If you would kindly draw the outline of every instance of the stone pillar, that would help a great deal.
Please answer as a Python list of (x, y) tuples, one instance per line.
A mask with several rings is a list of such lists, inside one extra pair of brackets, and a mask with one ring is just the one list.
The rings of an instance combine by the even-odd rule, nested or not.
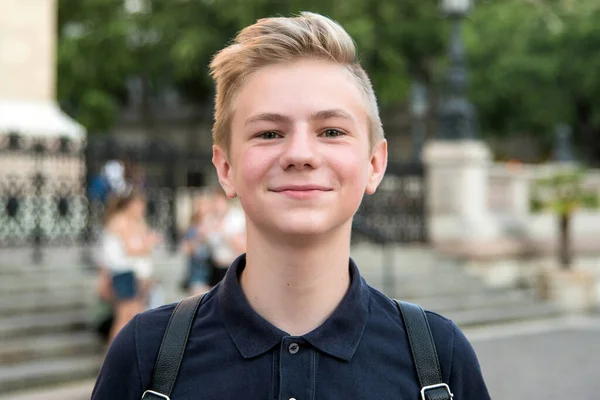
[(40, 102), (53, 102), (55, 98), (56, 82), (56, 37), (57, 11), (56, 0), (0, 0), (0, 99), (21, 100)]
[(56, 102), (57, 68), (57, 20), (58, 16), (57, 0), (0, 0), (0, 136), (13, 132), (26, 137), (54, 138), (65, 137), (76, 140), (85, 139), (85, 128), (63, 113)]
[(440, 140), (432, 140), (426, 144), (423, 154), (423, 158), (427, 168), (428, 218), (428, 230), (431, 241), (435, 244), (462, 242), (472, 243), (491, 239), (496, 235), (497, 229), (488, 209), (488, 170), (491, 159), (491, 152), (483, 142), (475, 140), (446, 141)]
[(510, 209), (515, 218), (523, 221), (530, 215), (530, 189), (531, 181), (525, 172), (520, 170), (509, 171), (510, 181), (509, 187)]

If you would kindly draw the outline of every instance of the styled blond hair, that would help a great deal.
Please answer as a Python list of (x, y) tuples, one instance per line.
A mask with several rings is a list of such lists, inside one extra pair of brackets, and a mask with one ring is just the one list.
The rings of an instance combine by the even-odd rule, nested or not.
[(344, 66), (355, 79), (364, 96), (369, 122), (370, 147), (384, 136), (375, 94), (368, 76), (357, 60), (355, 44), (350, 36), (339, 24), (324, 16), (315, 13), (303, 12), (297, 17), (282, 17), (261, 19), (239, 32), (232, 44), (217, 53), (210, 64), (210, 73), (216, 84), (216, 93), (214, 113), (213, 142), (228, 152), (231, 139), (231, 123), (233, 112), (232, 106), (234, 98), (240, 88), (254, 72), (263, 67), (274, 64), (294, 61), (305, 58), (328, 60)]

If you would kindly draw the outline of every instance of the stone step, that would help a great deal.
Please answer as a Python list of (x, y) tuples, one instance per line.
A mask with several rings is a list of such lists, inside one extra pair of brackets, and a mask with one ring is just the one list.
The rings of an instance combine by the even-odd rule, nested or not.
[(50, 274), (74, 272), (79, 273), (90, 271), (85, 266), (78, 262), (67, 262), (60, 264), (45, 264), (39, 265), (31, 263), (19, 265), (7, 264), (4, 261), (0, 267), (0, 274), (7, 277), (18, 276), (26, 276), (38, 274)]
[(10, 365), (0, 366), (0, 394), (6, 394), (9, 392), (59, 383), (72, 382), (78, 380), (92, 378), (97, 375), (101, 365), (103, 356), (101, 355), (86, 355), (88, 356), (66, 357), (52, 360), (28, 361)]
[(385, 264), (393, 264), (403, 268), (410, 269), (419, 266), (436, 267), (440, 265), (444, 262), (452, 263), (450, 259), (445, 259), (437, 255), (431, 255), (415, 257), (412, 257), (400, 254), (398, 252), (378, 250), (351, 250), (351, 257), (359, 267), (368, 268), (371, 266), (377, 266)]
[(361, 276), (369, 282), (379, 282), (388, 281), (392, 279), (396, 282), (401, 283), (405, 282), (411, 285), (414, 283), (427, 282), (434, 282), (446, 285), (458, 282), (465, 282), (474, 283), (483, 281), (479, 277), (470, 274), (462, 270), (440, 270), (435, 272), (425, 273), (415, 271), (414, 273), (404, 273), (391, 269), (386, 271), (378, 270), (367, 271), (361, 272)]
[(46, 386), (30, 389), (21, 390), (4, 395), (0, 395), (0, 400), (85, 400), (89, 400), (95, 383), (95, 378), (90, 379), (78, 380), (64, 384), (66, 383), (56, 383)]
[[(98, 274), (94, 271), (68, 270), (61, 271), (57, 270), (33, 273), (15, 274), (4, 274), (0, 269), (0, 294), (11, 294), (26, 293), (40, 291), (45, 292), (62, 290), (67, 288), (80, 289), (88, 289), (94, 287)], [(157, 266), (155, 269), (154, 278), (161, 283), (170, 286), (177, 286), (183, 278), (186, 266), (182, 265), (181, 267), (167, 266)]]
[[(34, 264), (33, 259), (33, 251), (31, 247), (11, 248), (0, 248), (0, 252), (2, 259), (2, 269), (7, 270), (11, 270), (18, 269), (22, 266), (29, 266), (38, 268), (63, 266), (68, 265), (81, 265), (86, 264), (82, 255), (82, 247), (70, 245), (68, 246), (63, 246), (43, 247), (43, 254), (41, 262)], [(161, 246), (152, 254), (157, 263), (169, 263), (174, 259), (183, 258), (183, 254), (179, 253), (173, 253), (165, 247)], [(88, 248), (86, 257), (95, 257), (95, 248), (93, 246)]]
[(35, 291), (28, 293), (17, 293), (10, 295), (0, 294), (0, 316), (5, 316), (9, 315), (38, 313), (46, 311), (64, 311), (80, 309), (87, 307), (90, 303), (92, 293), (81, 290), (65, 290), (49, 294)]
[(408, 275), (421, 274), (434, 274), (440, 271), (462, 271), (460, 265), (451, 261), (437, 259), (428, 261), (418, 260), (409, 262), (405, 260), (400, 260), (371, 255), (365, 255), (364, 257), (358, 258), (352, 257), (362, 274), (372, 271), (379, 273), (383, 272), (384, 267), (394, 269), (396, 275), (400, 275), (404, 274)]
[(26, 361), (49, 359), (53, 357), (95, 354), (97, 355), (102, 353), (104, 345), (98, 336), (92, 332), (83, 331), (81, 332), (71, 332), (53, 333), (36, 335), (35, 338), (29, 337), (17, 337), (2, 340), (2, 347), (0, 347), (0, 365), (5, 365), (19, 363)]
[[(83, 286), (59, 288), (60, 290), (49, 290), (18, 291), (11, 293), (0, 293), (0, 318), (4, 316), (32, 314), (36, 314), (45, 312), (66, 311), (81, 309), (89, 310), (93, 308), (96, 298), (94, 286), (85, 285)], [(160, 282), (164, 296), (164, 303), (170, 303), (181, 300), (186, 294), (180, 290), (178, 282)]]
[(19, 294), (37, 292), (50, 293), (64, 291), (70, 292), (84, 289), (91, 290), (94, 286), (95, 282), (95, 278), (90, 276), (68, 276), (58, 275), (48, 279), (5, 279), (4, 275), (0, 281), (0, 293), (5, 294)]
[(61, 332), (82, 330), (86, 328), (90, 314), (85, 310), (70, 311), (48, 312), (24, 315), (4, 316), (0, 318), (0, 340), (4, 340), (11, 337), (21, 337), (31, 335), (36, 335), (54, 332)]
[(421, 265), (420, 264), (409, 267), (397, 264), (395, 265), (388, 261), (381, 264), (375, 264), (368, 266), (361, 265), (359, 268), (361, 275), (373, 279), (387, 279), (392, 276), (397, 279), (410, 278), (425, 278), (442, 274), (445, 275), (463, 275), (474, 276), (474, 274), (470, 274), (461, 266), (450, 263), (441, 263), (435, 266)]
[(359, 267), (368, 267), (375, 264), (375, 266), (392, 263), (407, 269), (411, 269), (418, 265), (420, 266), (435, 267), (439, 266), (445, 263), (456, 264), (455, 259), (431, 249), (415, 248), (394, 245), (382, 247), (383, 246), (366, 243), (361, 243), (352, 246), (351, 251), (351, 256)]
[[(80, 263), (70, 263), (46, 265), (36, 265), (32, 264), (20, 265), (7, 265), (3, 262), (0, 266), (0, 275), (7, 278), (20, 277), (31, 277), (61, 275), (94, 275), (96, 269), (88, 267)], [(184, 268), (187, 260), (174, 257), (173, 259), (165, 260), (153, 260), (154, 269), (158, 271), (164, 271), (168, 272), (172, 270), (174, 266)]]
[(54, 266), (77, 265), (81, 263), (82, 259), (80, 250), (70, 246), (64, 247), (57, 246), (53, 247), (43, 247), (42, 255), (43, 255), (41, 262), (36, 265), (33, 261), (33, 249), (28, 246), (20, 248), (2, 248), (0, 251), (2, 254), (2, 272), (11, 271), (29, 267), (41, 269), (47, 267)]
[(529, 302), (518, 305), (505, 307), (498, 307), (475, 309), (471, 309), (447, 312), (443, 314), (446, 318), (452, 319), (459, 327), (489, 326), (527, 320), (529, 321), (534, 320), (554, 318), (560, 316), (560, 310), (554, 305), (549, 303), (535, 302)]
[[(94, 292), (97, 280), (97, 273), (86, 274), (68, 273), (54, 274), (46, 276), (25, 277), (13, 276), (6, 276), (0, 273), (0, 297), (4, 295), (25, 297), (32, 293), (43, 293), (44, 295), (56, 293), (65, 292), (81, 295), (83, 293)], [(184, 274), (183, 269), (181, 271), (172, 269), (169, 271), (158, 270), (154, 275), (154, 279), (164, 286), (175, 288), (179, 286)]]
[(405, 266), (386, 261), (385, 263), (379, 264), (374, 264), (369, 266), (359, 265), (359, 269), (362, 275), (382, 279), (389, 277), (403, 278), (406, 277), (422, 277), (435, 276), (439, 274), (446, 274), (444, 275), (456, 274), (461, 275), (468, 274), (461, 266), (450, 263), (441, 263), (438, 265), (432, 266), (418, 264), (410, 267)]
[(500, 288), (490, 289), (484, 283), (476, 279), (474, 280), (463, 277), (455, 277), (452, 282), (435, 279), (423, 280), (425, 279), (397, 280), (386, 285), (375, 283), (368, 281), (374, 287), (380, 290), (391, 297), (408, 300), (431, 297), (456, 295), (471, 294), (481, 294), (498, 292), (502, 292), (505, 290)]
[(352, 243), (351, 251), (353, 255), (365, 253), (378, 254), (384, 253), (386, 252), (395, 254), (393, 255), (400, 259), (425, 259), (438, 257), (442, 254), (425, 245), (421, 246), (414, 244), (407, 245), (397, 244), (392, 244), (394, 243), (384, 245), (367, 242)]
[(441, 313), (451, 311), (496, 307), (510, 307), (529, 302), (535, 301), (535, 294), (533, 290), (511, 289), (512, 290), (478, 293), (463, 293), (451, 295), (430, 297), (412, 299), (417, 303), (429, 310)]

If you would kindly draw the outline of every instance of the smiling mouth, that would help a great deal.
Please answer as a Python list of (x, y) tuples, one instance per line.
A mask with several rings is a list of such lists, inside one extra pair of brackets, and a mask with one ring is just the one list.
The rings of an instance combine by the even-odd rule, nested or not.
[(288, 186), (276, 188), (271, 190), (272, 192), (284, 195), (291, 198), (296, 199), (305, 199), (313, 197), (318, 195), (324, 193), (331, 191), (332, 189), (324, 187), (311, 185), (309, 186)]
[(278, 187), (270, 190), (277, 193), (286, 192), (324, 192), (331, 191), (332, 189), (325, 187), (313, 185), (306, 185), (302, 186), (288, 186)]

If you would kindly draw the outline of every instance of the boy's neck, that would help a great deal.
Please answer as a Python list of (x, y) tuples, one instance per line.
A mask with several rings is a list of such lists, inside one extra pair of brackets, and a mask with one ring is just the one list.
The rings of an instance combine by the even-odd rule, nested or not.
[(251, 307), (265, 319), (278, 328), (294, 336), (301, 336), (320, 326), (335, 310), (348, 290), (350, 284), (349, 257), (350, 224), (321, 237), (299, 244), (298, 238), (291, 243), (273, 238), (266, 238), (250, 225), (247, 228), (247, 243), (246, 266), (240, 278), (241, 287)]

